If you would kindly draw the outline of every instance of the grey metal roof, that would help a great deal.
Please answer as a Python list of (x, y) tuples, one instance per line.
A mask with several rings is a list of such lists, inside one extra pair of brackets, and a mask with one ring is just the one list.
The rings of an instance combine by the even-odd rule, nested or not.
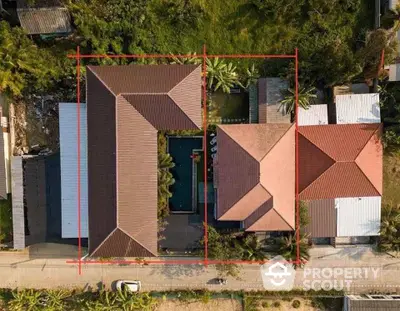
[(373, 299), (357, 300), (349, 299), (348, 302), (348, 311), (391, 311), (400, 310), (400, 300), (371, 300)]
[(22, 157), (18, 156), (16, 157), (12, 157), (11, 162), (12, 189), (12, 209), (13, 231), (13, 245), (14, 249), (25, 249), (25, 232), (24, 209), (24, 201), (23, 180)]
[(60, 2), (55, 0), (50, 1), (38, 0), (31, 4), (25, 0), (17, 0), (17, 12), (22, 28), (29, 34), (42, 34), (65, 33), (69, 33), (72, 31), (70, 14), (67, 8), (61, 6)]

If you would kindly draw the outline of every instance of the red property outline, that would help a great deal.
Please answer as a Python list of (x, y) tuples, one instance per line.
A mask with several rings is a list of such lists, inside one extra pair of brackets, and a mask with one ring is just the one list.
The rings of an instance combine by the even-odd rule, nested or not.
[(76, 54), (68, 54), (67, 57), (76, 59), (77, 85), (77, 130), (78, 134), (77, 143), (78, 173), (77, 171), (78, 187), (77, 195), (78, 203), (78, 260), (67, 260), (66, 263), (78, 264), (78, 274), (82, 275), (82, 263), (87, 264), (168, 264), (176, 265), (181, 264), (198, 264), (206, 267), (210, 264), (263, 264), (268, 262), (268, 260), (260, 261), (238, 260), (208, 260), (208, 234), (206, 225), (204, 232), (205, 255), (203, 260), (147, 260), (143, 261), (137, 260), (112, 260), (108, 261), (90, 260), (82, 261), (81, 228), (81, 168), (80, 164), (81, 159), (80, 132), (81, 127), (80, 112), (80, 71), (81, 67), (80, 60), (92, 58), (193, 58), (202, 58), (202, 62), (203, 124), (204, 176), (204, 221), (207, 226), (208, 220), (207, 195), (207, 92), (207, 80), (206, 75), (207, 67), (206, 58), (244, 58), (267, 59), (295, 59), (295, 163), (296, 170), (295, 175), (296, 220), (295, 229), (297, 245), (296, 252), (296, 260), (287, 262), (294, 264), (301, 264), (300, 253), (300, 248), (299, 215), (299, 184), (298, 151), (298, 51), (296, 47), (294, 55), (282, 54), (283, 55), (260, 54), (206, 54), (206, 46), (204, 43), (202, 55), (180, 54), (148, 54), (114, 55), (98, 54), (90, 55), (80, 54), (80, 47), (77, 46)]

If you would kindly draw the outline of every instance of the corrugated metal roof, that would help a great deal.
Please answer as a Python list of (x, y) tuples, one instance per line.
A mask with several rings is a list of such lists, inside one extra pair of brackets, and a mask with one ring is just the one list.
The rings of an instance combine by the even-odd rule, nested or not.
[(374, 197), (364, 197), (342, 198), (335, 198), (335, 206), (337, 210), (337, 236), (375, 236), (379, 235), (381, 212), (381, 196), (376, 196)]
[[(78, 168), (77, 148), (78, 136), (77, 126), (78, 108), (76, 103), (59, 103), (59, 110), (60, 159), (61, 171), (61, 196), (62, 238), (78, 238), (78, 200), (77, 196), (78, 190), (78, 184), (77, 180)], [(86, 104), (82, 103), (80, 107), (80, 129), (80, 151), (81, 155), (80, 164), (80, 172), (81, 184), (80, 191), (81, 237), (88, 238), (88, 197), (87, 162), (87, 113)]]
[(347, 307), (346, 311), (395, 311), (400, 310), (400, 300), (394, 299), (387, 299), (383, 300), (379, 299), (366, 299), (368, 298), (360, 299), (352, 299), (348, 296), (345, 297), (346, 301)]
[(258, 112), (259, 123), (290, 123), (290, 114), (284, 114), (279, 108), (280, 102), (284, 97), (282, 92), (288, 88), (288, 82), (280, 78), (272, 77), (274, 78), (260, 78), (258, 81), (258, 98), (259, 114)]
[(300, 107), (299, 108), (298, 125), (303, 126), (311, 125), (315, 125), (328, 124), (328, 109), (326, 104), (321, 104), (319, 105), (311, 105), (308, 109), (304, 109)]
[[(389, 67), (389, 81), (400, 81), (400, 64), (398, 63), (394, 64), (390, 64)], [(400, 31), (398, 32), (399, 34), (400, 32)]]
[[(144, 246), (148, 256), (157, 254), (157, 130), (166, 129), (196, 129), (201, 126), (201, 67), (190, 65), (132, 65), (128, 66), (116, 66), (88, 67), (87, 75), (88, 130), (89, 216), (89, 253), (98, 255), (112, 252), (116, 249), (110, 247), (118, 238), (120, 247), (136, 247), (138, 251)], [(124, 235), (115, 232), (116, 228), (123, 231)]]
[(305, 232), (310, 233), (312, 238), (332, 237), (336, 237), (337, 225), (337, 219), (334, 199), (325, 199), (321, 200), (315, 200), (306, 202), (308, 214), (310, 218), (310, 223), (305, 229), (304, 227)]
[(70, 15), (67, 9), (62, 7), (52, 7), (50, 8), (24, 8), (22, 9), (18, 8), (17, 11), (21, 26), (29, 34), (46, 34), (69, 33), (72, 31)]
[(339, 95), (336, 96), (336, 110), (337, 124), (369, 123), (381, 123), (379, 100), (379, 93), (372, 93), (370, 94), (361, 94)]
[(22, 157), (18, 156), (19, 157), (12, 157), (11, 162), (12, 188), (11, 186), (12, 194), (12, 209), (13, 231), (13, 245), (14, 249), (25, 249), (25, 231), (24, 208), (24, 199), (23, 180), (23, 176)]

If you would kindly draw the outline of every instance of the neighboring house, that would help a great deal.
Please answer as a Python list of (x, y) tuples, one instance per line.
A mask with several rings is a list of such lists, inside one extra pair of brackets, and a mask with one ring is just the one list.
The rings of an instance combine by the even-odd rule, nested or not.
[(11, 161), (12, 177), (12, 209), (13, 231), (13, 245), (14, 249), (23, 249), (27, 246), (48, 241), (52, 241), (60, 237), (60, 225), (59, 221), (60, 217), (60, 200), (59, 177), (60, 173), (59, 169), (58, 154), (48, 156), (42, 156), (26, 155), (13, 157)]
[[(77, 125), (78, 108), (76, 103), (59, 103), (59, 124), (60, 146), (61, 185), (61, 206), (62, 226), (61, 228), (62, 238), (78, 238), (78, 185), (77, 181), (78, 171), (77, 140), (77, 135), (78, 123)], [(87, 161), (87, 115), (86, 104), (82, 103), (80, 109), (80, 152), (81, 156), (80, 161), (80, 178), (81, 182), (80, 193), (80, 208), (81, 230), (80, 234), (81, 238), (88, 238), (88, 204)]]
[(72, 32), (71, 20), (70, 15), (66, 7), (63, 6), (61, 0), (37, 0), (33, 1), (27, 0), (17, 0), (17, 13), (22, 28), (30, 35), (64, 35)]
[(344, 297), (344, 302), (343, 311), (391, 311), (400, 310), (400, 295), (390, 295), (372, 294), (370, 295), (349, 295)]
[(371, 93), (367, 94), (359, 94), (337, 95), (336, 98), (336, 123), (339, 124), (367, 123), (381, 123), (379, 97), (379, 93)]
[[(397, 58), (395, 59), (395, 63), (385, 67), (385, 69), (389, 69), (389, 81), (400, 81), (400, 66), (399, 62), (400, 58), (400, 46), (399, 44)], [(387, 5), (385, 9), (385, 11), (390, 10), (394, 10), (398, 4), (400, 2), (397, 0), (389, 0)], [(400, 30), (396, 32), (396, 37), (400, 45)]]
[[(201, 67), (192, 65), (131, 65), (127, 66), (87, 66), (87, 149), (88, 181), (88, 219), (89, 255), (101, 257), (144, 257), (157, 255), (158, 228), (157, 223), (157, 131), (164, 130), (198, 129), (201, 125)], [(76, 208), (72, 203), (71, 208)]]
[(299, 106), (298, 113), (299, 111), (298, 120), (298, 125), (302, 126), (313, 125), (319, 125), (328, 124), (328, 108), (326, 104), (321, 104), (317, 105), (311, 105), (308, 109), (304, 109), (300, 107)]
[(327, 237), (344, 237), (375, 236), (379, 234), (382, 186), (382, 161), (381, 124), (345, 124), (335, 125), (308, 126), (299, 126), (299, 196), (300, 200), (308, 201), (311, 224), (307, 229), (314, 238)]
[(257, 92), (255, 92), (255, 88), (250, 89), (250, 104), (249, 102), (250, 109), (249, 113), (250, 119), (250, 123), (290, 123), (290, 114), (284, 114), (280, 108), (280, 101), (284, 98), (282, 94), (283, 91), (287, 90), (288, 86), (287, 81), (277, 78), (272, 78), (260, 78), (257, 83)]
[(294, 210), (295, 206), (295, 127), (291, 124), (242, 124), (238, 125), (221, 125), (217, 127), (217, 160), (214, 166), (216, 193), (215, 217), (220, 221), (241, 221), (243, 229), (247, 231), (289, 231), (294, 230), (295, 224)]

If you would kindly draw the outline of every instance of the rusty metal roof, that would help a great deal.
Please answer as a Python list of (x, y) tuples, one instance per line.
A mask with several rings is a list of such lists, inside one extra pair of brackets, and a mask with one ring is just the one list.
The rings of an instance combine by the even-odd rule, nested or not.
[(335, 125), (327, 125), (309, 126), (299, 127), (299, 175), (300, 199), (311, 200), (341, 197), (366, 196), (378, 196), (382, 194), (382, 147), (380, 138), (381, 124), (357, 124)]
[(333, 237), (337, 236), (337, 218), (334, 199), (323, 199), (321, 200), (315, 200), (306, 202), (307, 206), (308, 215), (310, 218), (310, 224), (304, 228), (304, 231), (311, 234), (311, 237)]
[(131, 65), (129, 66), (114, 66), (88, 67), (87, 74), (88, 155), (89, 219), (89, 254), (96, 256), (133, 256), (144, 257), (157, 254), (157, 131), (164, 129), (198, 129), (201, 123), (201, 72), (200, 67), (189, 65)]
[(217, 173), (218, 184), (217, 211), (217, 219), (222, 220), (244, 221), (245, 228), (250, 231), (281, 230), (292, 230), (294, 226), (294, 145), (294, 126), (287, 124), (239, 124), (235, 125), (220, 125), (217, 129), (218, 162)]
[(33, 1), (21, 0), (17, 0), (17, 12), (21, 26), (29, 34), (43, 34), (66, 33), (70, 33), (72, 30), (70, 14), (67, 8), (63, 7), (61, 1), (55, 0), (37, 0)]

